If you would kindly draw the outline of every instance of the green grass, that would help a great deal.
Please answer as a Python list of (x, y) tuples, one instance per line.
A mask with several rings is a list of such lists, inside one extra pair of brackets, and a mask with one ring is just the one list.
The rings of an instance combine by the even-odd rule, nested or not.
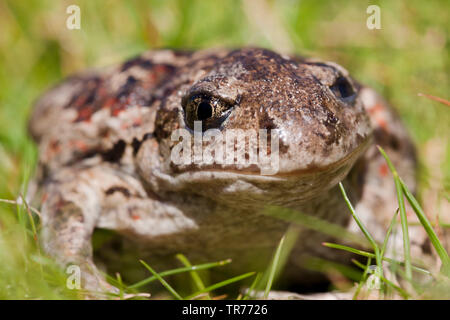
[(383, 275), (382, 262), (382, 258), (380, 249), (378, 245), (372, 236), (359, 218), (356, 214), (355, 210), (349, 199), (341, 182), (340, 181), (339, 186), (342, 193), (344, 199), (351, 213), (353, 218), (364, 235), (371, 245), (374, 251), (377, 267), (375, 272), (375, 276), (376, 275), (381, 277)]
[[(80, 0), (75, 2), (81, 7), (81, 30), (72, 31), (65, 28), (65, 2), (42, 0), (17, 1), (0, 0), (0, 199), (14, 200), (26, 194), (27, 183), (34, 170), (37, 158), (36, 149), (27, 134), (26, 125), (33, 101), (47, 88), (71, 73), (93, 66), (102, 66), (121, 61), (150, 48), (164, 47), (187, 48), (200, 48), (216, 46), (236, 47), (246, 45), (261, 46), (335, 61), (346, 67), (355, 78), (375, 88), (394, 106), (405, 123), (418, 147), (420, 166), (418, 199), (411, 195), (400, 178), (396, 180), (398, 194), (409, 202), (426, 230), (443, 264), (441, 276), (447, 279), (448, 269), (447, 254), (433, 229), (448, 228), (450, 221), (447, 211), (450, 191), (450, 151), (448, 140), (450, 133), (450, 111), (447, 106), (417, 94), (422, 93), (448, 99), (450, 57), (449, 52), (448, 1), (372, 1), (381, 7), (382, 30), (370, 31), (365, 26), (367, 2), (303, 1), (263, 1), (267, 10), (254, 10), (240, 0), (222, 1), (110, 1), (106, 4), (100, 1)], [(65, 299), (81, 297), (75, 292), (65, 290), (66, 275), (39, 251), (37, 244), (40, 225), (36, 214), (24, 205), (0, 202), (0, 299)], [(195, 270), (217, 268), (230, 261), (213, 262), (192, 268), (183, 261), (184, 267), (173, 270), (159, 270), (157, 274), (163, 278), (170, 273), (187, 272), (196, 286), (191, 295), (215, 286), (194, 275)], [(367, 252), (367, 256), (397, 266), (398, 272), (413, 280), (417, 269), (412, 260), (388, 262), (381, 245), (377, 255)], [(135, 285), (123, 285), (121, 278), (112, 278), (123, 290), (122, 298), (129, 292), (137, 294), (142, 285), (159, 279), (155, 274)], [(303, 226), (321, 229), (327, 223), (303, 217)], [(260, 275), (253, 287), (267, 290), (268, 276)], [(285, 251), (278, 255), (278, 266), (290, 249), (286, 240)], [(400, 215), (403, 228), (407, 226), (400, 198)], [(330, 233), (339, 233), (339, 227), (324, 228)], [(444, 295), (449, 289), (444, 285), (436, 289)], [(214, 292), (207, 291), (203, 298), (214, 298)], [(418, 292), (406, 291), (409, 296), (416, 297)], [(424, 211), (434, 215), (426, 221)], [(365, 267), (362, 279), (369, 277)], [(271, 278), (276, 283), (277, 269)], [(406, 251), (410, 240), (404, 238)]]
[[(443, 278), (448, 283), (450, 279), (450, 259), (440, 240), (437, 236), (428, 219), (415, 198), (410, 192), (405, 184), (399, 176), (396, 169), (386, 153), (381, 147), (378, 147), (386, 161), (392, 173), (395, 182), (399, 207), (403, 237), (404, 273), (399, 269), (395, 269), (404, 280), (412, 285), (414, 281), (412, 272), (413, 268), (411, 260), (410, 247), (410, 241), (408, 231), (408, 222), (405, 207), (403, 200), (405, 196), (419, 219), (420, 223), (427, 233), (431, 243), (439, 256), (441, 264), (440, 272), (437, 274), (418, 268), (414, 268), (433, 276), (435, 282)], [(405, 289), (396, 285), (384, 277), (382, 261), (384, 259), (398, 266), (398, 262), (385, 258), (384, 254), (397, 213), (395, 213), (387, 231), (381, 252), (378, 245), (358, 217), (344, 190), (342, 183), (338, 183), (347, 205), (360, 229), (373, 246), (374, 254), (366, 255), (368, 254), (356, 249), (340, 245), (326, 243), (325, 246), (364, 255), (370, 259), (375, 257), (377, 266), (373, 275), (394, 289), (404, 298), (417, 297), (422, 294), (426, 289), (421, 282), (416, 282), (414, 286), (409, 286)], [(363, 279), (364, 278), (370, 265), (365, 266), (359, 265), (364, 271)], [(385, 287), (382, 287), (379, 295), (386, 294)], [(449, 295), (439, 297), (450, 299)], [(408, 290), (416, 290), (413, 292), (408, 292)], [(447, 288), (449, 292), (450, 294), (450, 287)]]

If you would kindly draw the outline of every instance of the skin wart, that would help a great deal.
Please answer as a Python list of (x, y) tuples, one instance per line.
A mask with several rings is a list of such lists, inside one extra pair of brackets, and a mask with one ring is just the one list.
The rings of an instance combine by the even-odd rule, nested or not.
[[(107, 245), (95, 252), (95, 258), (113, 272), (123, 267), (121, 259), (112, 256), (131, 252), (161, 268), (170, 266), (175, 253), (184, 253), (194, 264), (230, 258), (234, 261), (222, 271), (230, 274), (265, 269), (274, 249), (290, 224), (266, 214), (266, 208), (274, 206), (287, 208), (337, 224), (353, 232), (358, 232), (336, 185), (343, 182), (361, 218), (378, 240), (382, 241), (388, 224), (397, 207), (393, 179), (374, 145), (379, 144), (386, 150), (406, 183), (414, 190), (416, 161), (414, 147), (395, 113), (377, 93), (355, 81), (344, 68), (334, 63), (285, 55), (258, 48), (244, 48), (236, 50), (205, 50), (193, 52), (164, 50), (147, 52), (120, 65), (74, 75), (44, 94), (35, 105), (29, 125), (31, 134), (39, 146), (39, 168), (37, 176), (42, 214), (42, 245), (62, 266), (75, 263), (83, 267), (83, 286), (88, 289), (114, 290), (97, 271), (91, 240), (95, 228), (114, 230), (120, 236), (121, 250)], [(279, 171), (274, 175), (261, 175), (257, 166), (197, 163), (176, 166), (170, 159), (171, 151), (180, 142), (170, 139), (175, 129), (193, 129), (194, 120), (201, 120), (204, 129), (217, 129), (224, 134), (231, 129), (279, 129)], [(350, 260), (348, 255), (320, 246), (323, 241), (339, 241), (323, 233), (299, 226), (300, 233), (283, 274), (283, 283), (304, 287), (323, 281), (325, 276), (304, 267), (312, 256), (347, 264)], [(413, 255), (421, 256), (426, 238), (420, 228), (410, 227)]]

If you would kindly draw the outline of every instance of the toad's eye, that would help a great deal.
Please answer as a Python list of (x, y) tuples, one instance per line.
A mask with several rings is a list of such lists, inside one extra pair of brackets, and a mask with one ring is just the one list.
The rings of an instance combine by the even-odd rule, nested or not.
[(204, 131), (210, 128), (218, 128), (230, 113), (232, 105), (229, 103), (221, 99), (204, 93), (195, 94), (183, 99), (182, 104), (186, 123), (189, 128), (194, 129), (194, 121), (202, 121), (202, 130)]
[(355, 93), (355, 91), (353, 87), (345, 77), (338, 77), (332, 86), (330, 86), (331, 91), (335, 94), (336, 97), (343, 99), (354, 97)]

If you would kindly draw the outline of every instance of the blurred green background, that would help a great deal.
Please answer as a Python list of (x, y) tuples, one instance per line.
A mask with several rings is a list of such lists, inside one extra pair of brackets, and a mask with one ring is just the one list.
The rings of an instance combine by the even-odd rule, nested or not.
[[(296, 1), (292, 0), (278, 1), (264, 0), (190, 1), (177, 0), (161, 1), (96, 1), (0, 0), (0, 199), (15, 199), (24, 186), (34, 167), (36, 156), (36, 149), (27, 134), (26, 125), (33, 101), (48, 87), (72, 73), (89, 67), (106, 65), (118, 62), (149, 49), (162, 47), (185, 48), (260, 46), (283, 52), (295, 53), (335, 61), (347, 68), (354, 77), (377, 90), (397, 109), (418, 146), (420, 164), (420, 193), (425, 209), (444, 213), (449, 208), (442, 195), (448, 194), (450, 186), (450, 149), (448, 143), (450, 135), (450, 110), (447, 106), (417, 95), (423, 93), (449, 99), (449, 1), (441, 1)], [(35, 250), (34, 244), (20, 234), (22, 225), (27, 224), (14, 207), (0, 203), (0, 278), (0, 298), (27, 295), (33, 296), (33, 290), (44, 285), (33, 277), (33, 270), (29, 270), (28, 252)], [(375, 3), (381, 7), (381, 30), (369, 30), (366, 26), (366, 7)], [(66, 7), (73, 3), (81, 8), (81, 30), (66, 29)], [(17, 289), (7, 291), (5, 275), (10, 277), (8, 284), (17, 283)], [(50, 291), (40, 295), (52, 295)]]

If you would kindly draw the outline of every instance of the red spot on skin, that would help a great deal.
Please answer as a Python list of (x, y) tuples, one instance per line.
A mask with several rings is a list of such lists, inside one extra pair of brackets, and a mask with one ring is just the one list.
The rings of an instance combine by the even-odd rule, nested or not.
[(50, 159), (61, 151), (60, 141), (58, 140), (52, 140), (49, 144), (47, 149), (45, 153), (47, 158)]
[(104, 138), (108, 138), (110, 136), (110, 132), (109, 130), (105, 130), (100, 132), (100, 136)]
[(88, 150), (89, 149), (85, 142), (84, 142), (80, 140), (74, 140), (73, 142), (72, 140), (72, 145), (76, 148), (83, 152)]
[(127, 98), (126, 101), (120, 101), (116, 100), (113, 106), (110, 108), (111, 116), (116, 117), (123, 111), (125, 110), (129, 102), (129, 98)]
[(150, 74), (149, 72), (148, 79), (149, 84), (153, 84), (155, 82), (156, 78), (156, 74), (152, 72)]
[(380, 176), (385, 177), (387, 176), (388, 172), (388, 168), (387, 164), (381, 164), (379, 168), (379, 172)]
[(111, 115), (114, 117), (118, 116), (124, 109), (124, 107), (113, 107), (111, 110)]
[(85, 107), (78, 110), (78, 116), (76, 120), (75, 120), (76, 122), (85, 121), (90, 121), (90, 119), (92, 115), (93, 112), (92, 108), (88, 107)]
[(110, 108), (118, 101), (114, 98), (108, 98), (104, 103), (102, 107), (105, 108)]
[(155, 65), (151, 72), (149, 74), (149, 79), (151, 83), (152, 83), (156, 82), (160, 80), (164, 74), (168, 73), (169, 71), (168, 67), (164, 65)]
[(67, 203), (66, 201), (65, 201), (61, 198), (59, 198), (57, 202), (55, 204), (55, 209), (59, 210), (64, 207)]
[(44, 193), (42, 196), (42, 198), (41, 202), (44, 203), (48, 198), (48, 193)]
[(134, 119), (133, 123), (133, 127), (138, 127), (142, 125), (142, 119), (138, 118)]
[(156, 65), (154, 69), (156, 73), (166, 73), (167, 71), (167, 67), (164, 65)]
[(60, 149), (60, 144), (59, 140), (52, 140), (49, 145), (49, 148), (52, 153), (57, 153), (59, 152), (61, 148)]
[(85, 102), (87, 98), (85, 95), (81, 95), (75, 100), (74, 105), (75, 107), (79, 107), (83, 105)]
[(107, 93), (107, 91), (105, 87), (103, 86), (102, 86), (98, 88), (97, 92), (97, 96), (104, 97)]
[(384, 110), (385, 109), (383, 104), (379, 103), (376, 104), (369, 108), (369, 113), (374, 114)]
[(383, 119), (377, 119), (377, 124), (382, 128), (387, 131), (388, 131), (387, 128), (387, 124), (385, 120)]
[(140, 220), (142, 218), (140, 216), (136, 214), (132, 214), (131, 217), (132, 219), (136, 221), (136, 220)]

